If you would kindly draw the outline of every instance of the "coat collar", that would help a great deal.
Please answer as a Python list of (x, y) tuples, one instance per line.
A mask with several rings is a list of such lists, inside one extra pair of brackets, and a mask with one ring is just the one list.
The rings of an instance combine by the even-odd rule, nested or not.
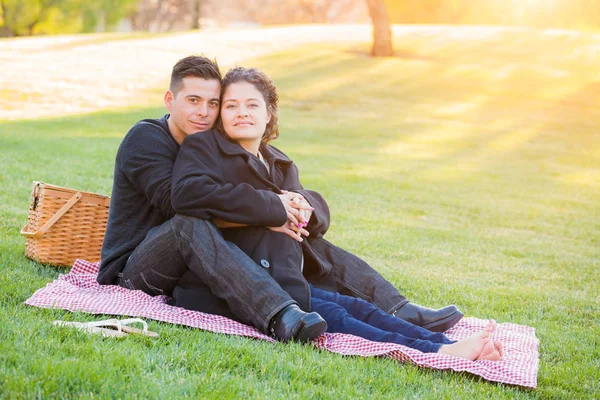
[(292, 161), (283, 153), (277, 149), (269, 145), (264, 145), (259, 148), (269, 167), (269, 171), (259, 158), (246, 151), (243, 147), (218, 132), (215, 132), (216, 140), (221, 152), (229, 156), (237, 156), (242, 158), (254, 175), (268, 187), (275, 191), (276, 193), (280, 193), (281, 191), (278, 185), (282, 185), (283, 175), (280, 168), (275, 168), (276, 164), (292, 164)]
[[(247, 162), (252, 159), (257, 158), (247, 151), (240, 145), (232, 141), (223, 134), (216, 132), (217, 143), (218, 143), (220, 149), (224, 154), (232, 156), (237, 155), (244, 157)], [(259, 150), (260, 150), (263, 156), (270, 166), (272, 168), (275, 163), (288, 164), (293, 162), (285, 154), (273, 146), (267, 145), (261, 145)]]

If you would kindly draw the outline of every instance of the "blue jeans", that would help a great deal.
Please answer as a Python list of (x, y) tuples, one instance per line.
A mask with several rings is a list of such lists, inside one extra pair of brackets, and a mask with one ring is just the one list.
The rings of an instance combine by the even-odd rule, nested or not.
[(451, 344), (455, 342), (447, 338), (444, 334), (432, 332), (386, 313), (372, 304), (361, 299), (326, 291), (311, 286), (311, 293), (312, 311), (319, 313), (328, 324), (327, 332), (352, 334), (375, 342), (389, 342), (403, 345), (427, 353), (436, 353), (443, 344)]

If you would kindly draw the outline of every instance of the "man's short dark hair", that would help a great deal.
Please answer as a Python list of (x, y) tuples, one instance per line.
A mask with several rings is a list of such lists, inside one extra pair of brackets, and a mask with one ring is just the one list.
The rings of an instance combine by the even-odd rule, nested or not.
[(211, 60), (204, 56), (194, 56), (196, 55), (186, 57), (180, 60), (174, 65), (171, 76), (170, 89), (175, 95), (181, 88), (183, 78), (191, 76), (209, 80), (215, 79), (221, 81), (222, 79), (220, 71), (216, 60)]

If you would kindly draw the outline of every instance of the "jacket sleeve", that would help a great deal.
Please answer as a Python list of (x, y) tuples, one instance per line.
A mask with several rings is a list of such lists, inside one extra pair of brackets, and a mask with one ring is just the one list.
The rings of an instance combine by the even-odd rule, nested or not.
[(283, 189), (290, 191), (296, 192), (302, 195), (314, 209), (308, 224), (305, 228), (310, 234), (311, 236), (316, 238), (321, 237), (327, 232), (330, 222), (330, 213), (329, 208), (325, 200), (318, 192), (310, 190), (303, 189), (299, 179), (299, 171), (294, 162), (285, 171)]
[(208, 219), (219, 218), (229, 222), (261, 226), (282, 226), (287, 220), (287, 213), (277, 194), (267, 190), (259, 190), (246, 183), (242, 183), (235, 185), (224, 181), (221, 171), (223, 160), (220, 155), (220, 151), (210, 133), (199, 135), (189, 135), (184, 141), (178, 154), (173, 172), (173, 177), (171, 195), (172, 204), (176, 212), (202, 219)]
[(156, 126), (149, 124), (142, 124), (134, 126), (120, 148), (117, 161), (122, 171), (136, 189), (145, 195), (149, 202), (154, 206), (167, 218), (172, 217), (175, 213), (171, 204), (171, 180), (176, 151), (174, 144), (169, 142), (169, 138)]

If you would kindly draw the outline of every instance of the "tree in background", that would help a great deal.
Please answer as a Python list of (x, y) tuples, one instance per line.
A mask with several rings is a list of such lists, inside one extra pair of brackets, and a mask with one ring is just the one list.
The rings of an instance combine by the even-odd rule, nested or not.
[(39, 33), (57, 33), (56, 28), (62, 24), (67, 32), (72, 29), (76, 31), (77, 27), (73, 27), (68, 20), (69, 15), (62, 10), (70, 8), (67, 0), (0, 0), (0, 36), (18, 36), (31, 35)]
[(99, 26), (105, 30), (115, 25), (129, 12), (131, 11), (137, 0), (98, 0), (94, 1), (78, 0), (0, 0), (0, 36), (23, 36), (27, 35), (87, 32), (95, 31)]
[(201, 0), (193, 0), (191, 5), (192, 11), (192, 15), (191, 28), (194, 29), (200, 29), (200, 19), (202, 16), (202, 5), (203, 1)]
[(172, 27), (173, 11), (178, 9), (181, 2), (173, 1), (167, 1), (139, 0), (136, 12), (130, 15), (130, 20), (133, 30), (142, 31), (159, 31), (166, 30)]
[(199, 27), (199, 20), (204, 0), (138, 0), (135, 12), (130, 14), (129, 18), (133, 29), (137, 31), (164, 32), (175, 30), (195, 29)]
[(384, 0), (366, 0), (366, 1), (372, 21), (373, 29), (373, 43), (371, 53), (372, 56), (393, 56), (393, 45), (391, 28), (386, 6)]
[(204, 10), (205, 16), (219, 21), (223, 24), (241, 22), (254, 23), (262, 25), (279, 24), (314, 23), (343, 22), (364, 22), (368, 19), (366, 5), (363, 1), (349, 0), (203, 0), (206, 6)]
[(89, 1), (81, 0), (82, 32), (106, 31), (111, 30), (125, 17), (136, 11), (137, 5), (137, 0), (99, 0)]

